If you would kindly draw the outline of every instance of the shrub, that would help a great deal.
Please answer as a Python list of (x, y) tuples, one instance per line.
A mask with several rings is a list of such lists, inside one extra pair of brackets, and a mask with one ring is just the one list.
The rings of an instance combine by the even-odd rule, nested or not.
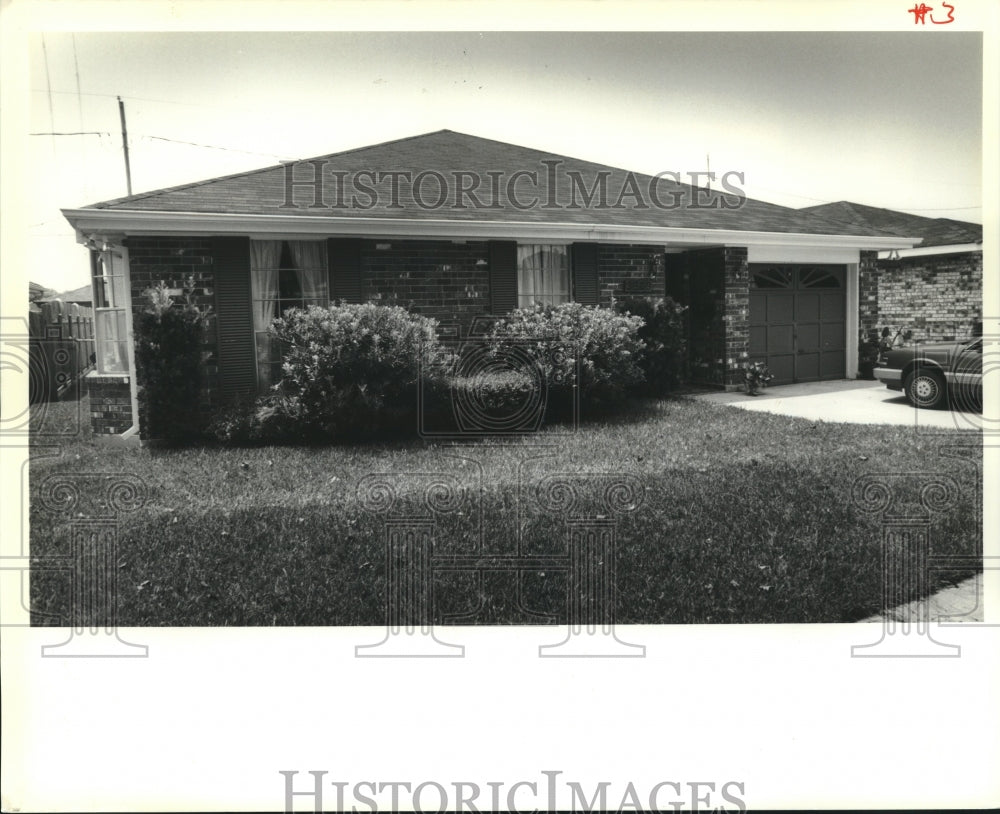
[(353, 437), (396, 429), (412, 432), (416, 426), (417, 382), (425, 365), (434, 365), (440, 353), (435, 320), (409, 313), (401, 307), (370, 304), (345, 304), (322, 308), (317, 306), (289, 311), (271, 324), (271, 333), (283, 346), (282, 380), (274, 387), (281, 398), (259, 406), (259, 419), (298, 426), (300, 434), (323, 438)]
[(445, 371), (425, 379), (423, 397), (423, 425), (426, 430), (436, 433), (456, 433), (461, 435), (521, 433), (537, 430), (541, 423), (540, 393), (536, 377), (519, 370), (487, 370), (472, 371)]
[(531, 376), (521, 371), (512, 370), (504, 372), (487, 372), (477, 375), (451, 379), (451, 385), (454, 396), (460, 403), (472, 406), (485, 417), (495, 416), (497, 420), (505, 418), (518, 411), (524, 404), (532, 399), (536, 382)]
[(223, 445), (240, 446), (252, 446), (277, 443), (294, 443), (310, 440), (308, 429), (295, 418), (295, 410), (279, 395), (267, 395), (248, 402), (236, 402), (216, 413), (208, 427), (208, 433)]
[(642, 325), (641, 318), (594, 306), (568, 303), (557, 306), (537, 307), (516, 310), (497, 322), (490, 335), (491, 353), (496, 356), (525, 356), (540, 369), (550, 393), (574, 386), (578, 388), (581, 406), (592, 410), (617, 407), (630, 389), (643, 379), (643, 373), (637, 362), (643, 348), (637, 334)]
[(654, 300), (635, 298), (615, 302), (617, 311), (641, 317), (644, 323), (637, 333), (644, 346), (637, 361), (644, 374), (644, 381), (635, 389), (646, 395), (661, 396), (680, 385), (686, 377), (687, 343), (683, 313), (688, 309), (669, 298), (658, 298)]
[(150, 306), (136, 316), (134, 325), (136, 373), (140, 425), (145, 438), (163, 440), (174, 443), (194, 440), (201, 436), (203, 429), (199, 403), (202, 380), (201, 354), (203, 333), (208, 311), (195, 303), (193, 279), (189, 279), (181, 302), (175, 302), (164, 282), (145, 291)]

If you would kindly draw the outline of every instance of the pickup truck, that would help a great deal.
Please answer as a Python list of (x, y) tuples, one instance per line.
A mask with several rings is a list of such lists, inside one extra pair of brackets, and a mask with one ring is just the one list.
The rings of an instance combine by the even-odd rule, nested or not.
[(883, 352), (873, 373), (875, 378), (894, 390), (902, 390), (913, 407), (931, 409), (950, 405), (959, 409), (982, 410), (982, 337), (967, 341), (929, 344), (920, 344), (914, 347), (893, 349)]

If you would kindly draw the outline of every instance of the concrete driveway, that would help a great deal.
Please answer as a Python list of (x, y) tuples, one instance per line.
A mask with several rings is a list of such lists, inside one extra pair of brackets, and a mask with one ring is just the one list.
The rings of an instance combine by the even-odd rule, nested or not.
[(926, 410), (913, 408), (900, 392), (890, 390), (883, 384), (875, 381), (841, 380), (777, 386), (762, 389), (760, 395), (753, 397), (743, 392), (720, 392), (692, 395), (695, 400), (744, 409), (797, 417), (817, 421), (910, 426), (923, 432), (949, 429), (982, 430), (982, 416), (975, 413), (946, 410)]

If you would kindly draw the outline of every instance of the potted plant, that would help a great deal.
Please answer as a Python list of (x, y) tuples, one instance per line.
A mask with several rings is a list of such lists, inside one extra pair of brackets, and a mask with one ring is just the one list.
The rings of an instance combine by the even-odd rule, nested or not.
[(766, 387), (773, 377), (765, 363), (758, 361), (745, 364), (744, 371), (744, 378), (747, 394), (753, 396), (759, 395), (759, 388)]

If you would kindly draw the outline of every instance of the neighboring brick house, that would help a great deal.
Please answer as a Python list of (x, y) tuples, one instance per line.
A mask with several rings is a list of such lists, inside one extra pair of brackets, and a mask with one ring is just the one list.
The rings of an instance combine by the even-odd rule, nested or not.
[(686, 186), (674, 172), (651, 176), (445, 130), (317, 158), (64, 210), (80, 241), (90, 249), (98, 332), (97, 404), (92, 402), (95, 425), (106, 434), (132, 436), (138, 432), (131, 327), (133, 310), (144, 308), (143, 292), (161, 279), (177, 291), (193, 277), (199, 301), (212, 307), (213, 317), (204, 342), (205, 410), (267, 388), (280, 361), (266, 334), (267, 323), (286, 308), (309, 303), (374, 301), (399, 304), (440, 321), (445, 336), (464, 338), (477, 317), (505, 314), (520, 305), (571, 301), (610, 306), (613, 297), (668, 295), (689, 306), (692, 380), (735, 388), (747, 359), (766, 359), (780, 382), (853, 377), (857, 369), (858, 281), (863, 252), (909, 249), (917, 240), (881, 234), (874, 227), (833, 225), (824, 218), (743, 197), (740, 189), (723, 176), (721, 190)]
[(892, 234), (923, 238), (914, 248), (884, 250), (863, 259), (860, 275), (859, 328), (866, 333), (887, 326), (894, 333), (900, 329), (912, 331), (914, 341), (949, 341), (969, 338), (981, 330), (983, 277), (982, 225), (943, 218), (930, 218), (843, 201), (799, 210), (852, 227), (869, 227)]

